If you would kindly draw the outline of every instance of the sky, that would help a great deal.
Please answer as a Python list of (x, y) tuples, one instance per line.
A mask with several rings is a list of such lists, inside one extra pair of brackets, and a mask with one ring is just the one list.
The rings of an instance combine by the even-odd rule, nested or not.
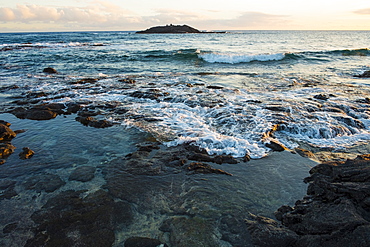
[(31, 31), (35, 32), (50, 31), (134, 31), (146, 29), (153, 26), (171, 24), (178, 25), (186, 24), (201, 30), (370, 30), (370, 0), (307, 0), (303, 1), (291, 0), (190, 0), (183, 1), (165, 0), (36, 0), (29, 1), (17, 0), (0, 0), (0, 32), (26, 32)]

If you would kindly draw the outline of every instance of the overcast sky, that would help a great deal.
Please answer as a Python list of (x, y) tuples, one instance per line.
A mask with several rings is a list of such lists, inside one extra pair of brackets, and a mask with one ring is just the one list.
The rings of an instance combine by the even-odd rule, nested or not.
[(307, 0), (303, 1), (295, 0), (190, 0), (183, 1), (157, 0), (40, 0), (25, 1), (20, 0), (0, 0), (0, 32), (37, 31), (82, 31), (86, 30), (93, 31), (109, 30), (129, 31), (145, 29), (152, 26), (170, 24), (187, 24), (202, 30), (370, 30), (370, 0)]

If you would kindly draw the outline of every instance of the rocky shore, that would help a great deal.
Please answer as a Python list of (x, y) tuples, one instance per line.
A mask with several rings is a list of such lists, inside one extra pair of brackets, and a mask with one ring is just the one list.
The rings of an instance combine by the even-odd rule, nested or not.
[[(267, 158), (252, 161), (249, 156), (235, 158), (229, 155), (210, 155), (203, 149), (187, 143), (173, 147), (165, 147), (152, 136), (136, 146), (136, 150), (126, 155), (111, 156), (102, 163), (91, 165), (81, 157), (66, 159), (54, 169), (45, 169), (50, 161), (38, 163), (37, 157), (30, 159), (36, 153), (29, 148), (23, 147), (18, 160), (11, 165), (31, 172), (23, 176), (1, 177), (0, 182), (0, 214), (1, 218), (0, 245), (31, 246), (103, 246), (147, 247), (162, 246), (174, 247), (213, 246), (227, 247), (272, 246), (310, 247), (329, 246), (370, 246), (370, 155), (365, 154), (349, 159), (345, 158), (347, 154), (336, 155), (330, 150), (305, 150), (304, 145), (294, 150), (290, 150), (274, 140), (265, 143), (272, 151)], [(104, 112), (126, 113), (126, 109), (110, 103), (102, 105), (84, 102), (62, 103), (44, 103), (42, 99), (47, 98), (47, 92), (30, 92), (20, 96), (8, 106), (4, 112), (13, 114), (16, 118), (40, 121), (54, 119), (60, 116), (71, 116), (79, 127), (91, 127), (98, 131), (115, 125), (104, 119)], [(287, 174), (300, 165), (311, 167), (310, 176), (303, 180), (308, 184), (307, 194), (293, 206), (285, 205), (277, 209), (273, 216), (249, 213), (251, 209), (257, 211), (259, 207), (269, 208), (277, 197), (268, 193), (274, 189), (281, 198), (299, 197), (290, 195), (302, 188), (291, 188), (287, 180), (303, 179), (302, 174)], [(26, 130), (12, 130), (9, 122), (0, 120), (0, 165), (5, 168), (7, 159), (14, 156), (15, 147), (13, 141)], [(130, 97), (155, 100), (166, 93), (154, 89), (131, 92)], [(99, 79), (85, 78), (71, 83), (77, 88), (90, 88)], [(6, 210), (17, 210), (22, 207), (28, 213), (16, 219)], [(271, 139), (280, 127), (276, 125), (263, 137)], [(65, 154), (57, 148), (50, 156), (57, 159)], [(128, 78), (121, 80), (125, 87), (134, 84), (135, 80)], [(96, 146), (93, 151), (105, 156), (103, 146)], [(309, 159), (322, 160), (319, 165)], [(45, 73), (58, 73), (50, 68)], [(20, 205), (21, 200), (33, 205)], [(91, 139), (103, 136), (102, 131)], [(324, 95), (319, 95), (320, 100), (325, 100)], [(249, 181), (242, 179), (249, 174)], [(158, 120), (147, 118), (147, 122)], [(14, 90), (14, 87), (1, 90)], [(88, 141), (88, 147), (94, 145)], [(76, 152), (72, 147), (71, 153)]]
[(329, 247), (342, 246), (370, 246), (370, 155), (361, 155), (355, 159), (342, 162), (328, 162), (320, 164), (312, 168), (310, 172), (311, 176), (306, 178), (305, 182), (309, 184), (306, 197), (297, 201), (293, 207), (287, 206), (280, 207), (275, 213), (276, 218), (281, 222), (281, 224), (271, 219), (252, 215), (245, 221), (254, 243), (258, 246), (313, 246), (325, 246)]

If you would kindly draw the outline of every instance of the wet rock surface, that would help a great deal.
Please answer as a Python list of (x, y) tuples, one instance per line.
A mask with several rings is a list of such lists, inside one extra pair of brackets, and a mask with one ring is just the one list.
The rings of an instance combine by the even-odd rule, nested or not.
[(0, 122), (0, 141), (10, 141), (14, 138), (16, 137), (16, 133), (8, 127), (11, 126), (9, 125), (11, 124), (4, 121)]
[(270, 219), (263, 219), (257, 218), (247, 221), (250, 226), (252, 239), (259, 246), (275, 246), (268, 243), (279, 243), (284, 244), (280, 246), (370, 246), (370, 240), (370, 155), (362, 155), (354, 159), (343, 162), (328, 162), (320, 164), (312, 168), (310, 172), (311, 176), (304, 180), (309, 184), (306, 197), (296, 202), (294, 207), (284, 206), (280, 207), (275, 213), (277, 219), (281, 221), (282, 225)]
[(24, 147), (22, 150), (21, 154), (20, 152), (19, 155), (20, 159), (30, 159), (35, 153), (34, 151), (27, 147)]
[(77, 121), (83, 124), (83, 125), (92, 127), (97, 128), (105, 128), (113, 126), (114, 125), (110, 122), (105, 120), (96, 120), (95, 118), (91, 117), (76, 117), (76, 121)]

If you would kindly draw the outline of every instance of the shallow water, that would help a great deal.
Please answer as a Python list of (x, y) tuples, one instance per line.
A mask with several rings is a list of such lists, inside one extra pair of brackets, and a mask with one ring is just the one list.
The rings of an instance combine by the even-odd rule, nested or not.
[[(117, 158), (121, 158), (137, 149), (135, 145), (148, 139), (147, 134), (118, 125), (105, 129), (96, 129), (84, 126), (75, 120), (73, 115), (46, 121), (20, 120), (9, 114), (1, 114), (0, 118), (12, 123), (11, 129), (26, 129), (11, 142), (17, 149), (0, 168), (1, 181), (15, 181), (15, 190), (17, 195), (9, 199), (0, 199), (0, 225), (3, 229), (7, 224), (17, 223), (17, 228), (9, 234), (1, 234), (1, 243), (5, 246), (23, 246), (27, 240), (33, 236), (31, 230), (35, 225), (30, 217), (50, 200), (64, 191), (72, 190), (76, 191), (85, 190), (85, 196), (105, 188), (121, 191), (117, 194), (113, 193), (117, 200), (126, 199), (134, 209), (134, 223), (123, 229), (119, 225), (115, 226), (116, 240), (114, 246), (121, 246), (126, 239), (132, 236), (141, 236), (165, 239), (164, 233), (158, 229), (168, 217), (187, 215), (216, 222), (226, 215), (245, 217), (248, 212), (273, 217), (273, 213), (280, 205), (287, 204), (293, 205), (296, 199), (300, 198), (305, 194), (306, 186), (301, 179), (308, 175), (308, 171), (315, 163), (290, 152), (275, 153), (265, 158), (244, 163), (219, 165), (213, 164), (212, 166), (233, 174), (233, 176), (196, 174), (187, 176), (184, 172), (169, 172), (156, 176), (131, 175), (120, 172), (120, 168), (110, 162)], [(81, 166), (95, 167), (94, 178), (85, 182), (70, 180), (71, 174)], [(52, 175), (54, 181), (59, 179), (64, 183), (53, 191), (46, 191), (37, 187), (29, 187), (29, 181), (43, 181)], [(25, 145), (35, 151), (35, 155), (29, 160), (20, 160), (18, 154)]]

